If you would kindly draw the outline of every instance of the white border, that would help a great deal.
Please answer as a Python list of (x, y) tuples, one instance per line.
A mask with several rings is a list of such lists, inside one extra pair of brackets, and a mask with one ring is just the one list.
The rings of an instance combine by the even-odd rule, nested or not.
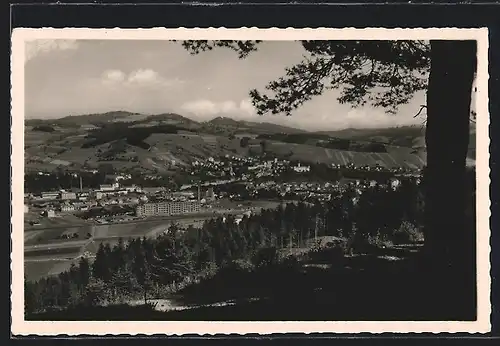
[[(443, 28), (417, 29), (384, 29), (380, 28), (358, 29), (330, 29), (326, 28), (310, 29), (263, 29), (251, 28), (229, 29), (221, 28), (197, 29), (166, 29), (162, 28), (148, 29), (101, 29), (69, 28), (59, 29), (45, 28), (41, 29), (15, 28), (12, 35), (11, 79), (12, 87), (11, 167), (12, 171), (12, 245), (11, 262), (12, 278), (11, 311), (12, 321), (11, 332), (15, 335), (69, 335), (90, 334), (94, 335), (141, 334), (157, 334), (176, 335), (187, 334), (304, 333), (326, 332), (331, 333), (388, 332), (405, 333), (410, 332), (453, 333), (458, 332), (481, 333), (490, 332), (490, 279), (489, 176), (488, 49), (488, 32), (487, 28), (469, 29)], [(474, 322), (283, 322), (105, 322), (38, 322), (24, 321), (23, 211), (24, 161), (24, 82), (25, 42), (38, 39), (70, 39), (161, 40), (214, 39), (257, 40), (345, 40), (349, 39), (364, 40), (382, 39), (387, 40), (410, 39), (428, 40), (433, 39), (474, 39), (478, 41), (478, 59), (476, 104), (477, 116), (476, 130), (477, 134), (476, 174), (477, 178), (477, 216), (478, 320)]]

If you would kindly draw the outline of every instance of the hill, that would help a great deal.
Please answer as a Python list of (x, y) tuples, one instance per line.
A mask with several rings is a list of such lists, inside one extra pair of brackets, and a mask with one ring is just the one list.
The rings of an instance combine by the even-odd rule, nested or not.
[(91, 125), (98, 126), (104, 123), (115, 121), (118, 119), (122, 119), (139, 114), (125, 111), (113, 111), (109, 112), (97, 114), (73, 115), (67, 116), (62, 118), (54, 119), (29, 119), (25, 121), (25, 126), (36, 126), (41, 124), (69, 128), (78, 128), (82, 126)]
[(260, 122), (240, 121), (225, 117), (217, 117), (205, 123), (203, 128), (209, 132), (216, 133), (244, 133), (246, 132), (254, 134), (275, 133), (285, 133), (289, 134), (296, 133), (305, 133), (308, 131), (265, 122)]
[[(424, 129), (417, 126), (377, 129), (348, 129), (339, 131), (311, 132), (274, 124), (243, 121), (220, 117), (207, 122), (198, 122), (174, 113), (150, 115), (120, 111), (98, 114), (91, 114), (44, 120), (27, 120), (25, 128), (25, 160), (27, 170), (54, 170), (57, 166), (71, 169), (96, 168), (103, 164), (110, 164), (116, 169), (149, 173), (156, 172), (165, 173), (180, 166), (186, 166), (195, 160), (229, 154), (239, 156), (260, 155), (263, 149), (271, 155), (292, 160), (343, 165), (351, 163), (358, 165), (379, 165), (385, 167), (422, 167), (425, 163)], [(471, 134), (470, 158), (475, 160), (475, 130)], [(249, 137), (244, 145), (241, 138), (245, 136)], [(40, 128), (49, 130), (40, 132)]]
[(371, 129), (361, 128), (350, 128), (337, 131), (331, 131), (319, 132), (329, 136), (338, 138), (358, 140), (381, 143), (399, 146), (418, 148), (422, 148), (425, 147), (425, 141), (423, 140), (425, 135), (425, 128), (416, 124), (415, 126), (407, 126), (384, 128), (377, 128)]
[[(380, 143), (387, 145), (413, 148), (421, 152), (425, 152), (425, 126), (414, 125), (412, 126), (406, 126), (385, 128), (365, 129), (357, 129), (351, 128), (338, 131), (328, 131), (318, 132), (318, 134), (326, 135), (332, 137), (344, 139), (348, 139), (359, 142), (362, 141), (376, 143)], [(468, 158), (475, 160), (476, 138), (476, 130), (474, 124), (471, 124), (469, 143), (469, 147)]]

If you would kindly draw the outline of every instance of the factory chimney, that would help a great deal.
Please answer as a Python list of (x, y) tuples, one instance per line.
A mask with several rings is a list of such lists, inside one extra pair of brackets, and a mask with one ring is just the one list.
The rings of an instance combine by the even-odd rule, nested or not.
[(80, 184), (80, 192), (82, 192), (83, 188), (83, 184), (81, 175), (79, 176)]
[(202, 183), (198, 182), (198, 203), (201, 203), (201, 184)]

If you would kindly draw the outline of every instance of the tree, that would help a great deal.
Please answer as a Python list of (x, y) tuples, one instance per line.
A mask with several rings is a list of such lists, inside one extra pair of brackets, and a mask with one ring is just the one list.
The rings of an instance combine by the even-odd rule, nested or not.
[[(427, 89), (427, 127), (426, 131), (427, 165), (424, 173), (427, 187), (426, 202), (425, 253), (434, 267), (453, 265), (458, 269), (465, 263), (474, 261), (470, 247), (474, 235), (465, 228), (465, 191), (464, 186), (469, 130), (471, 94), (476, 65), (476, 41), (301, 41), (302, 45), (308, 54), (303, 61), (287, 69), (285, 76), (269, 83), (266, 88), (272, 95), (263, 94), (256, 90), (250, 90), (250, 96), (258, 114), (290, 114), (305, 102), (329, 89), (337, 89), (341, 91), (338, 101), (356, 106), (368, 104), (386, 109), (388, 113), (396, 113), (399, 105), (408, 103), (416, 92)], [(241, 59), (258, 49), (259, 41), (183, 41), (183, 45), (192, 55), (218, 47), (225, 47), (236, 51)]]
[(102, 244), (104, 243), (100, 243), (97, 251), (95, 260), (92, 266), (92, 273), (95, 278), (100, 279), (106, 282), (111, 278), (112, 274), (109, 267), (109, 257), (106, 248), (108, 247)]
[(240, 146), (241, 148), (245, 148), (249, 146), (248, 145), (250, 140), (250, 138), (245, 136), (240, 139)]
[(265, 155), (267, 150), (267, 142), (266, 140), (262, 140), (261, 139), (260, 144), (262, 155)]
[(85, 289), (84, 297), (84, 301), (87, 306), (94, 306), (98, 305), (104, 301), (106, 297), (106, 286), (105, 282), (100, 279), (96, 278), (91, 278), (88, 284)]

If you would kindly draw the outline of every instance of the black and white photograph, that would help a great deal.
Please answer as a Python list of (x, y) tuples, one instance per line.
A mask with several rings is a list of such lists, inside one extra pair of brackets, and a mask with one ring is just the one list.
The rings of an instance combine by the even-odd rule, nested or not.
[(106, 29), (15, 29), (12, 38), (12, 316), (14, 333), (38, 335), (140, 333), (406, 332), (485, 332), (490, 331), (488, 93), (488, 33), (486, 29), (198, 29), (107, 30)]

